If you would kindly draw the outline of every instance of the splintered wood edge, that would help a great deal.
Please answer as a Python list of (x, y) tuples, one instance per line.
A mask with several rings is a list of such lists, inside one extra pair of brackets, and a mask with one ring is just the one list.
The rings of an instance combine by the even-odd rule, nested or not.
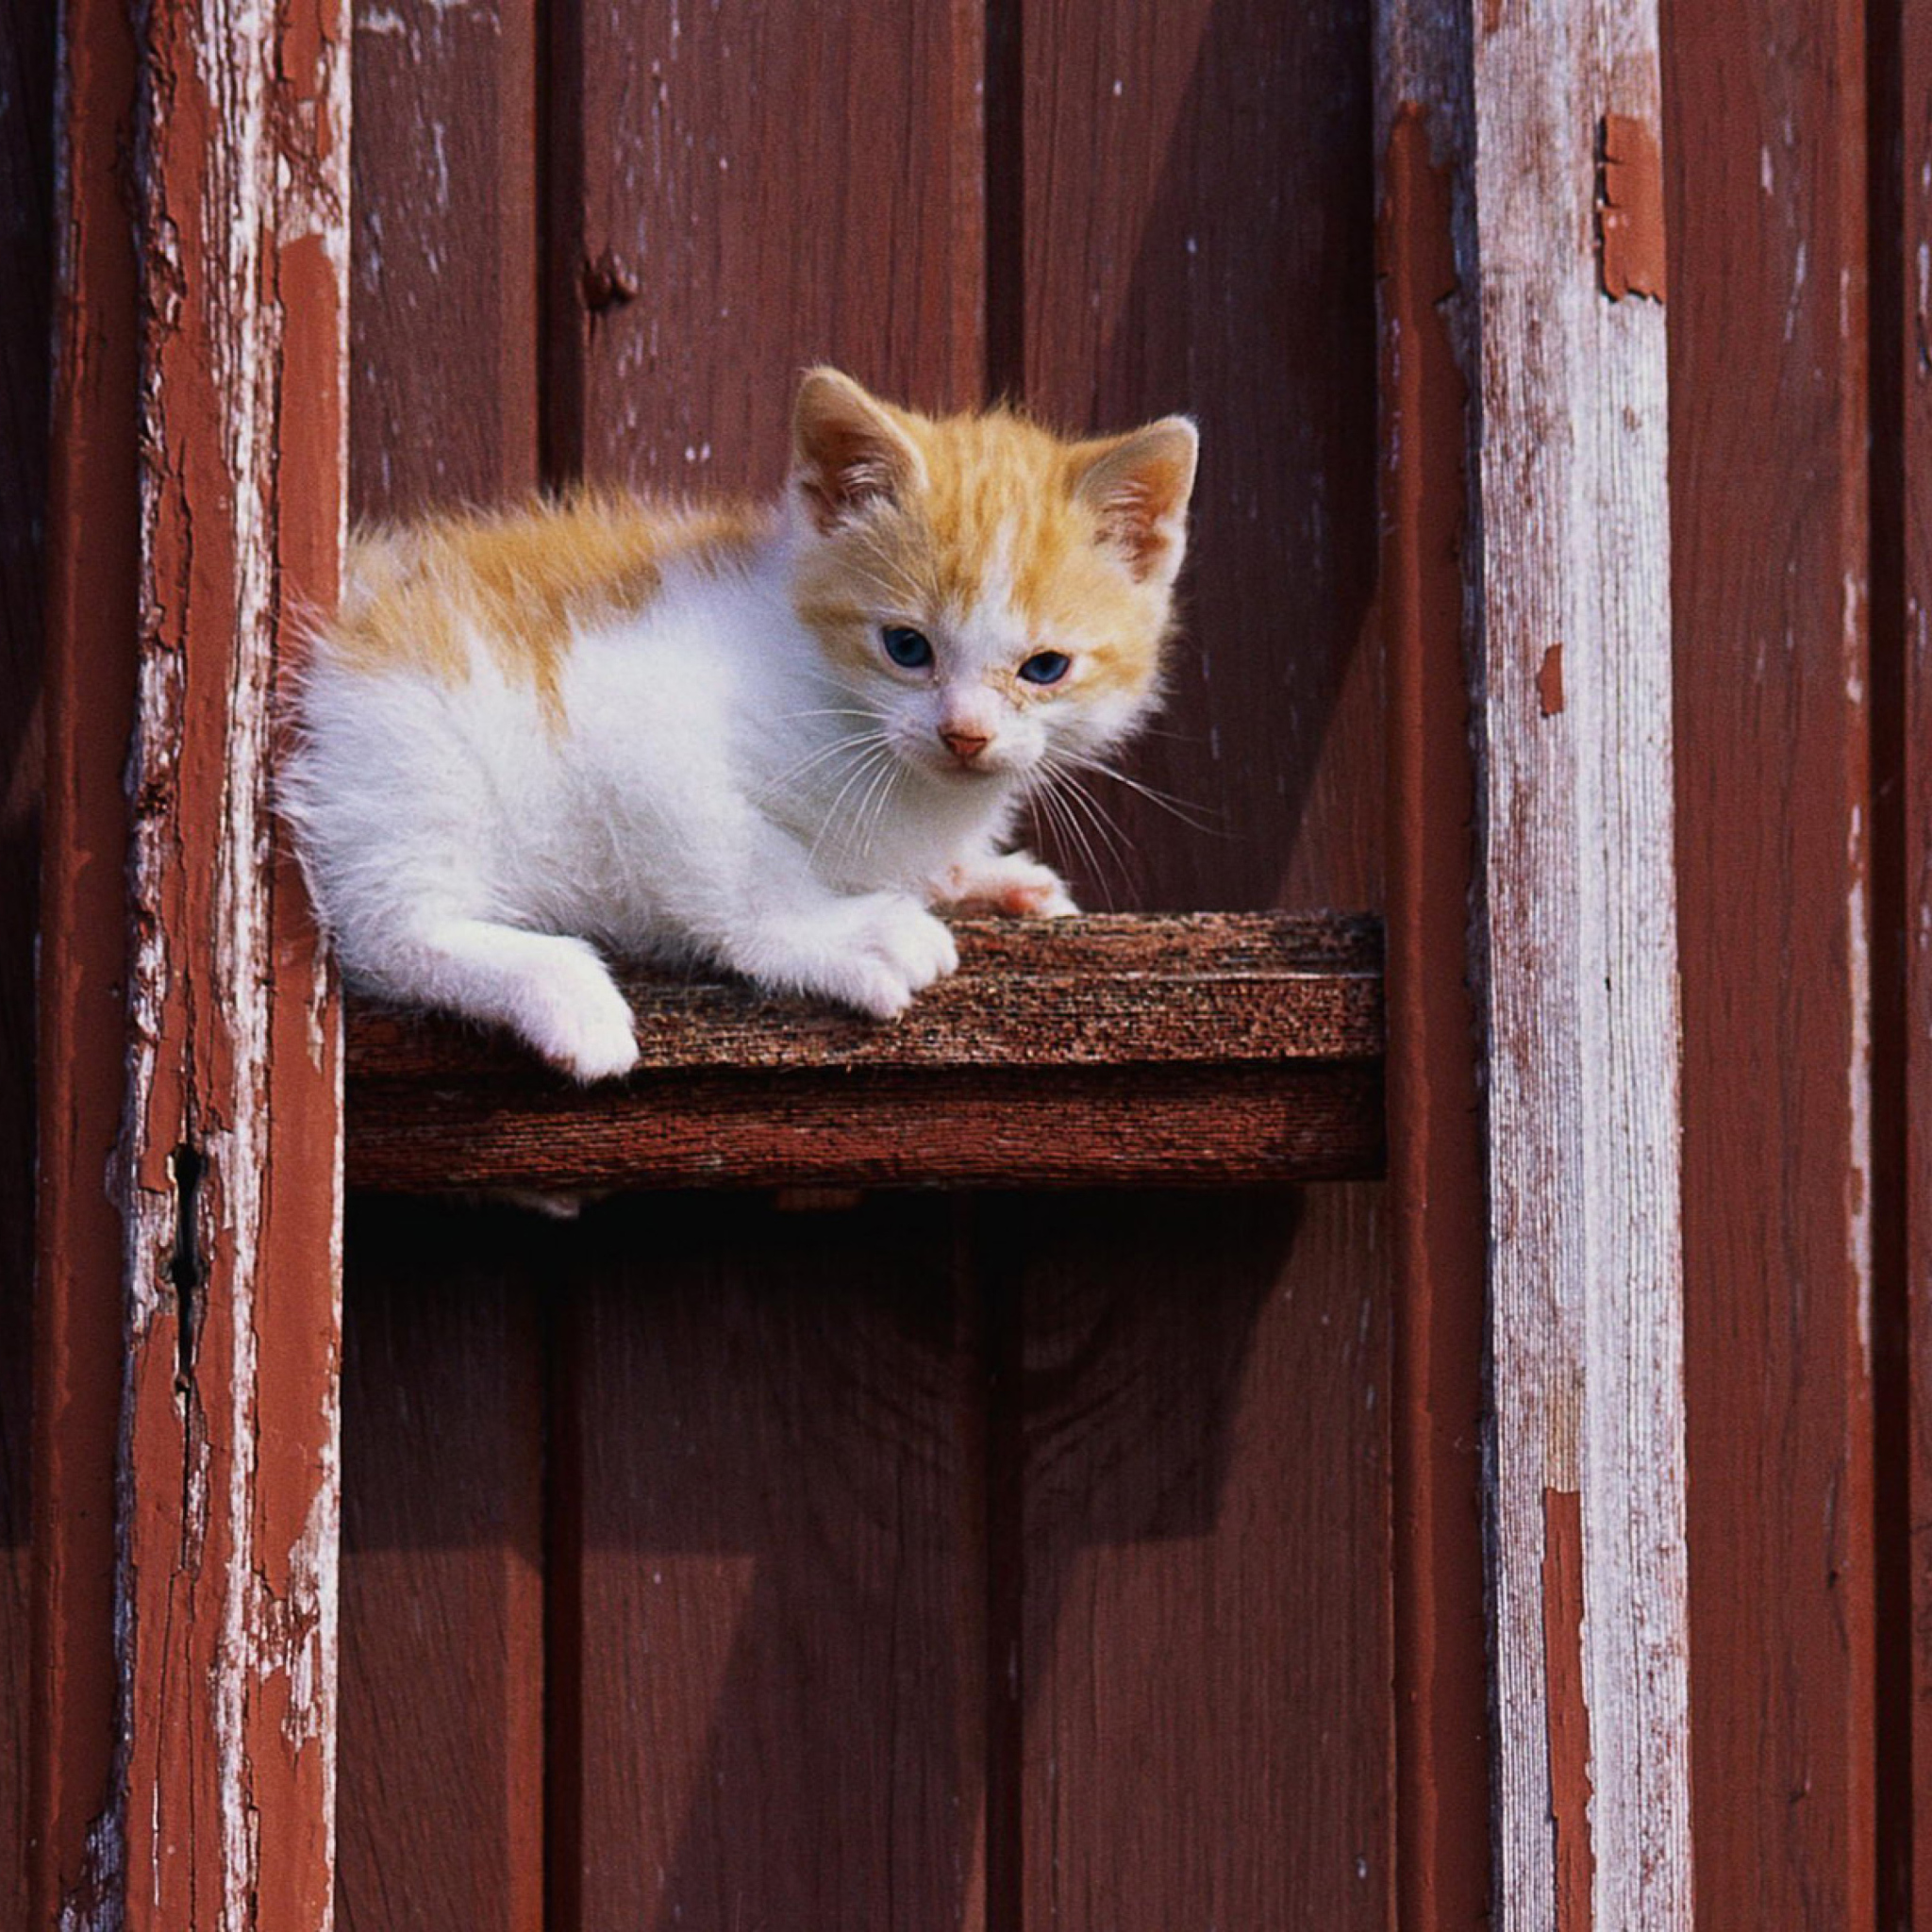
[(1383, 1168), (1381, 929), (1374, 919), (1267, 914), (1103, 915), (1048, 923), (960, 921), (961, 971), (889, 1026), (763, 998), (741, 987), (639, 976), (630, 981), (644, 1063), (627, 1079), (583, 1088), (540, 1064), (516, 1044), (441, 1021), (351, 1008), (346, 1179), (351, 1186), (396, 1191), (721, 1186), (1221, 1186), (1379, 1176)]
[[(1383, 1047), (1380, 923), (1368, 917), (1245, 914), (1091, 915), (1049, 922), (971, 920), (954, 923), (961, 957), (958, 974), (926, 991), (899, 1021), (882, 1024), (818, 1005), (768, 998), (742, 985), (635, 973), (625, 981), (636, 1013), (641, 1072), (700, 1068), (792, 1074), (825, 1068), (1099, 1067), (1129, 1063), (1209, 1064), (1299, 1059), (1377, 1059)], [(350, 1083), (510, 1079), (558, 1091), (569, 1085), (516, 1041), (443, 1018), (401, 1014), (352, 1003), (347, 1063)]]

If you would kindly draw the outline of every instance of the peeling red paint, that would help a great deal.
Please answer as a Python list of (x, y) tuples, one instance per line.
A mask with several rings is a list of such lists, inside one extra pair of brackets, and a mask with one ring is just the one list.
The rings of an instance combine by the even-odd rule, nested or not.
[(1591, 1838), (1591, 1733), (1583, 1659), (1584, 1571), (1580, 1492), (1546, 1488), (1543, 1498), (1544, 1545), (1541, 1578), (1551, 1807), (1556, 1840), (1556, 1932), (1589, 1932), (1592, 1923), (1593, 1854)]
[(1647, 121), (1612, 113), (1604, 117), (1600, 132), (1601, 185), (1598, 214), (1601, 283), (1604, 292), (1615, 301), (1637, 295), (1663, 303), (1667, 294), (1662, 158), (1657, 132)]
[(1547, 647), (1536, 680), (1541, 712), (1546, 719), (1564, 710), (1564, 694), (1561, 642), (1557, 642)]

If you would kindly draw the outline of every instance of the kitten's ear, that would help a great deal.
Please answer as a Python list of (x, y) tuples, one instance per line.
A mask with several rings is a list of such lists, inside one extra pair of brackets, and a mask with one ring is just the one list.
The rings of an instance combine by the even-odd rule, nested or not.
[(1121, 438), (1091, 446), (1091, 459), (1076, 477), (1073, 495), (1098, 516), (1102, 541), (1118, 553), (1136, 580), (1172, 584), (1185, 552), (1187, 511), (1196, 471), (1199, 439), (1195, 424), (1187, 417), (1172, 415)]
[(811, 521), (824, 534), (874, 501), (898, 502), (925, 482), (924, 463), (917, 447), (881, 404), (849, 377), (823, 366), (808, 373), (801, 383), (793, 412), (794, 478)]

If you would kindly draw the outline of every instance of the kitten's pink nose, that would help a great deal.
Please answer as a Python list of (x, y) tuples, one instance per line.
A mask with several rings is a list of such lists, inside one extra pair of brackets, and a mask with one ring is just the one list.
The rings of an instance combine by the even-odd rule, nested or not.
[(941, 729), (939, 736), (961, 765), (970, 763), (986, 749), (991, 740), (985, 735), (962, 729)]

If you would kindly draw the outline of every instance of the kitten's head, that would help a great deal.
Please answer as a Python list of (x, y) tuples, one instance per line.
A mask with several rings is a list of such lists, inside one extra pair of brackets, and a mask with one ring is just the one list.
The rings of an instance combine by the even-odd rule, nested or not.
[(794, 600), (845, 691), (873, 717), (902, 762), (941, 781), (969, 786), (1043, 774), (1054, 758), (1091, 759), (1124, 739), (1153, 708), (1173, 618), (1173, 585), (1183, 557), (1198, 437), (1191, 420), (1172, 416), (1123, 436), (1068, 443), (1007, 410), (935, 421), (882, 403), (838, 372), (820, 368), (806, 375), (795, 405), (791, 508), (799, 532)]

